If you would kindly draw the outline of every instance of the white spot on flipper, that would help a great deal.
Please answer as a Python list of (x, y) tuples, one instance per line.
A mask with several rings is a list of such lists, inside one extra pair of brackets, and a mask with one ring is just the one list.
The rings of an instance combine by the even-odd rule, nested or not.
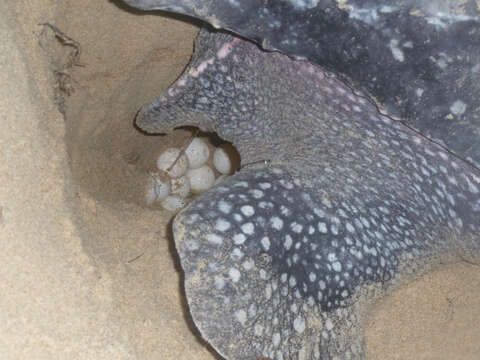
[(232, 251), (231, 255), (232, 259), (236, 260), (240, 260), (242, 259), (244, 254), (243, 253), (239, 248), (234, 248)]
[(274, 346), (274, 347), (278, 347), (278, 346), (280, 343), (281, 337), (279, 333), (274, 333), (272, 337), (272, 342)]
[(353, 233), (355, 232), (355, 229), (351, 223), (347, 222), (346, 225), (345, 225), (348, 232)]
[(246, 236), (243, 234), (237, 234), (233, 236), (233, 241), (236, 245), (240, 245), (244, 243), (246, 239)]
[(219, 290), (223, 289), (223, 288), (225, 285), (225, 281), (223, 277), (216, 275), (214, 278), (215, 287)]
[(259, 199), (263, 197), (264, 196), (264, 192), (260, 190), (256, 189), (251, 190), (250, 192), (255, 199)]
[(230, 278), (231, 278), (233, 282), (238, 282), (240, 280), (241, 274), (239, 270), (235, 268), (230, 268), (228, 273)]
[(261, 189), (266, 190), (270, 188), (271, 188), (271, 184), (269, 183), (260, 183), (259, 186)]
[(326, 286), (326, 285), (325, 281), (321, 280), (319, 282), (319, 286), (321, 290), (325, 290)]
[(249, 205), (243, 205), (240, 210), (244, 215), (249, 217), (254, 215), (255, 213), (255, 211), (253, 207)]
[(238, 322), (240, 322), (244, 326), (247, 320), (247, 315), (246, 311), (242, 310), (237, 310), (234, 314), (234, 315)]
[(295, 331), (300, 334), (303, 333), (306, 327), (305, 320), (302, 316), (299, 316), (295, 318), (293, 323)]
[(300, 10), (312, 9), (318, 5), (319, 0), (288, 0), (294, 7)]
[(456, 100), (450, 107), (450, 111), (455, 115), (462, 115), (466, 110), (467, 106), (464, 102), (460, 100)]
[(284, 246), (286, 250), (289, 250), (291, 247), (293, 243), (293, 240), (291, 236), (287, 234), (285, 237), (285, 239)]
[(248, 235), (250, 235), (254, 234), (254, 224), (250, 222), (242, 225), (241, 228), (244, 233)]
[(207, 234), (206, 239), (211, 243), (217, 245), (221, 245), (223, 242), (223, 238), (215, 234)]
[(302, 225), (297, 223), (298, 222), (295, 222), (291, 223), (290, 227), (293, 232), (297, 233), (301, 233), (301, 232), (303, 228), (303, 226)]
[(232, 208), (232, 204), (229, 203), (223, 200), (220, 200), (218, 204), (218, 208), (221, 212), (225, 214), (229, 214)]
[(326, 214), (325, 213), (322, 209), (318, 208), (314, 208), (313, 211), (315, 214), (316, 215), (321, 218), (324, 218)]
[(399, 41), (396, 39), (391, 39), (388, 46), (390, 49), (395, 60), (400, 61), (398, 62), (403, 62), (405, 57), (404, 58), (404, 54), (402, 50), (398, 45), (399, 45)]
[(247, 259), (247, 261), (246, 259), (242, 265), (244, 269), (248, 271), (254, 268), (255, 264), (253, 260), (251, 259)]
[(261, 324), (257, 323), (256, 325), (255, 323), (254, 330), (254, 334), (257, 336), (261, 336), (263, 334), (264, 328)]
[(224, 219), (220, 219), (222, 218), (218, 219), (217, 220), (215, 225), (215, 229), (222, 232), (227, 231), (231, 226), (230, 222), (229, 222)]
[(318, 225), (318, 231), (324, 234), (326, 234), (328, 232), (326, 224), (322, 222), (319, 222)]
[(342, 266), (340, 262), (338, 261), (337, 261), (332, 264), (332, 266), (334, 271), (339, 272), (342, 270)]
[(264, 250), (267, 251), (270, 249), (270, 241), (268, 237), (264, 237), (261, 239), (261, 243)]
[(270, 221), (272, 227), (277, 230), (281, 230), (283, 226), (283, 220), (276, 216), (275, 216), (271, 218)]
[(185, 242), (185, 248), (189, 250), (194, 251), (199, 249), (199, 245), (198, 242), (192, 239), (187, 239)]

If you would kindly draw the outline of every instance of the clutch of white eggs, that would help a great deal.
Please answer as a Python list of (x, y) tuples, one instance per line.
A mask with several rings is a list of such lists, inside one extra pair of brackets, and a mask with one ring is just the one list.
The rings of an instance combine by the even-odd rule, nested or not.
[[(179, 210), (186, 206), (189, 201), (190, 194), (201, 194), (223, 180), (231, 174), (233, 169), (232, 159), (228, 152), (222, 146), (215, 148), (212, 155), (208, 145), (202, 138), (194, 138), (183, 152), (181, 148), (174, 147), (169, 148), (162, 153), (158, 158), (156, 163), (158, 171), (150, 172), (146, 193), (146, 201), (149, 206), (159, 202), (164, 209), (174, 212)], [(210, 167), (208, 163), (212, 163), (216, 172)], [(216, 178), (216, 173), (219, 174)]]

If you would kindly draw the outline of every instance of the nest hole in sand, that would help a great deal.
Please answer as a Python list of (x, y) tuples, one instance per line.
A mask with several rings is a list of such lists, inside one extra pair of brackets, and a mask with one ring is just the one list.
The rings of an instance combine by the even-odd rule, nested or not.
[[(133, 67), (129, 73), (113, 74), (109, 68), (108, 73), (92, 69), (91, 62), (83, 63), (81, 43), (68, 35), (52, 23), (45, 23), (42, 30), (41, 45), (49, 53), (55, 80), (55, 101), (60, 111), (64, 114), (66, 126), (66, 143), (71, 162), (71, 170), (76, 184), (93, 199), (112, 204), (120, 202), (152, 207), (156, 206), (160, 201), (153, 201), (145, 196), (154, 173), (165, 170), (158, 168), (157, 159), (167, 149), (178, 148), (183, 156), (194, 138), (207, 145), (210, 155), (205, 165), (213, 170), (217, 183), (240, 168), (240, 156), (232, 144), (222, 140), (214, 133), (205, 133), (194, 127), (180, 127), (168, 134), (148, 134), (135, 126), (135, 113), (142, 104), (161, 94), (182, 72), (185, 62), (182, 67), (176, 66), (186, 60), (175, 62), (167, 58), (163, 61), (158, 59), (138, 59), (144, 63), (139, 66), (135, 64), (124, 64)], [(214, 151), (220, 148), (226, 152), (232, 164), (232, 170), (223, 175), (220, 168), (214, 166)], [(102, 82), (112, 75), (124, 75), (122, 80), (102, 93), (102, 88), (109, 83), (111, 79), (107, 79), (106, 84)], [(184, 196), (186, 204), (202, 191), (193, 189), (188, 196)], [(191, 170), (200, 167), (189, 162), (187, 169)], [(179, 177), (166, 170), (172, 180)], [(104, 65), (116, 58), (105, 58)], [(83, 75), (89, 73), (88, 78), (80, 79)], [(160, 65), (165, 65), (168, 70), (162, 70)], [(156, 46), (162, 46), (161, 38)], [(177, 67), (173, 73), (171, 67)]]

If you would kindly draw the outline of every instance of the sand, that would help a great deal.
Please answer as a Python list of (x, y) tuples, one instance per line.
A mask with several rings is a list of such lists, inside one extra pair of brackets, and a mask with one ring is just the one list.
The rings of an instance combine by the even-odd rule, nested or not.
[[(181, 17), (142, 13), (128, 8), (116, 1), (98, 0), (72, 1), (22, 0), (0, 2), (0, 107), (2, 128), (0, 132), (0, 239), (3, 250), (0, 254), (0, 343), (3, 359), (153, 359), (202, 360), (218, 358), (199, 337), (189, 316), (181, 284), (181, 274), (168, 226), (173, 214), (146, 206), (143, 198), (145, 181), (157, 155), (169, 145), (182, 145), (190, 136), (186, 130), (167, 136), (147, 136), (134, 127), (133, 120), (137, 109), (160, 94), (180, 75), (192, 53), (197, 25)], [(379, 304), (371, 317), (367, 331), (369, 359), (477, 359), (480, 352), (480, 273), (477, 265), (457, 264), (441, 269), (396, 292)]]

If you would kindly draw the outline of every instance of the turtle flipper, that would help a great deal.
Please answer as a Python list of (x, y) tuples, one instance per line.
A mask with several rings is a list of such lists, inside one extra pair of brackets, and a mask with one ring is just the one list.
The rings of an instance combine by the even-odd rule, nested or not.
[(171, 85), (167, 93), (157, 99), (153, 102), (142, 107), (136, 117), (136, 124), (143, 130), (149, 133), (168, 133), (176, 127), (189, 125), (199, 127), (203, 130), (212, 131), (215, 124), (212, 117), (216, 115), (218, 105), (228, 107), (230, 101), (234, 96), (234, 90), (233, 83), (228, 83), (223, 87), (225, 96), (221, 98), (218, 92), (218, 83), (214, 83), (215, 79), (223, 83), (223, 79), (218, 76), (219, 69), (226, 67), (221, 65), (221, 59), (218, 54), (222, 46), (228, 47), (228, 41), (233, 42), (234, 38), (225, 35), (214, 38), (204, 29), (197, 37), (194, 56), (185, 70), (178, 80)]
[(257, 359), (264, 356), (273, 359), (363, 359), (365, 354), (364, 337), (365, 319), (374, 302), (392, 288), (445, 260), (457, 260), (467, 255), (469, 260), (480, 259), (480, 245), (478, 221), (473, 219), (467, 226), (456, 213), (445, 225), (431, 226), (436, 222), (424, 207), (424, 217), (416, 223), (410, 221), (421, 208), (410, 208), (405, 199), (359, 199), (346, 196), (341, 202), (333, 187), (330, 194), (322, 196), (308, 185), (308, 176), (293, 165), (253, 166), (242, 170), (227, 181), (207, 192), (176, 216), (173, 227), (176, 246), (185, 275), (185, 289), (191, 315), (202, 335), (226, 359)]
[(202, 335), (226, 359), (257, 359), (263, 357), (274, 359), (329, 359), (333, 357), (363, 359), (362, 315), (365, 311), (366, 292), (360, 302), (358, 296), (351, 297), (358, 280), (355, 276), (344, 277), (353, 268), (347, 268), (343, 254), (334, 260), (331, 227), (335, 227), (335, 220), (329, 219), (328, 210), (314, 202), (314, 195), (303, 188), (300, 181), (292, 176), (286, 167), (251, 167), (244, 170), (205, 194), (176, 216), (173, 227), (176, 246), (185, 274), (185, 288), (191, 314)]
[(306, 1), (285, 0), (280, 2), (259, 0), (126, 0), (130, 5), (144, 9), (161, 9), (193, 16), (210, 23), (215, 27), (230, 30), (261, 45), (264, 49), (275, 50), (318, 64), (341, 77), (353, 87), (371, 95), (385, 112), (401, 119), (418, 130), (424, 135), (441, 143), (462, 158), (480, 167), (480, 28), (479, 5), (472, 1), (467, 5), (460, 1), (431, 0), (423, 1), (398, 0), (392, 3), (383, 1), (349, 0), (348, 4), (341, 1)]
[(360, 358), (363, 350), (362, 321), (369, 304), (387, 289), (447, 259), (459, 260), (466, 254), (478, 260), (480, 253), (480, 171), (401, 123), (379, 113), (376, 107), (319, 67), (306, 62), (295, 61), (283, 55), (263, 52), (254, 44), (229, 35), (203, 32), (200, 39), (204, 47), (186, 73), (165, 97), (142, 110), (138, 120), (145, 128), (157, 131), (191, 122), (191, 114), (204, 119), (225, 139), (232, 141), (239, 151), (243, 164), (258, 160), (269, 160), (270, 167), (247, 166), (225, 183), (205, 193), (177, 216), (174, 222), (174, 234), (185, 274), (187, 297), (193, 317), (205, 338), (228, 359), (252, 359), (256, 356), (267, 356), (276, 359), (328, 359), (334, 356)]

